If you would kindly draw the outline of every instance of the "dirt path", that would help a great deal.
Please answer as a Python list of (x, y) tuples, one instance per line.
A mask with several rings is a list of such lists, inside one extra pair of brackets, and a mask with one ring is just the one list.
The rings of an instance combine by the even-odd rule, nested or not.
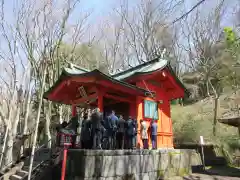
[(186, 180), (240, 180), (240, 177), (236, 177), (224, 176), (213, 175), (201, 174), (191, 174), (193, 175), (186, 176), (183, 178), (181, 179)]
[(198, 173), (193, 173), (193, 174), (182, 177), (175, 177), (170, 179), (173, 180), (240, 180), (240, 168), (231, 167), (227, 166), (218, 166), (216, 167), (212, 167), (206, 170), (206, 172)]

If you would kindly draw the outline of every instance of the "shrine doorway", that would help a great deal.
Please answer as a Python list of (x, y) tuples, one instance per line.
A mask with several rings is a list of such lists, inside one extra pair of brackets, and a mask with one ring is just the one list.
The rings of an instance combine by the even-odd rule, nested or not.
[(112, 110), (114, 110), (116, 115), (119, 117), (119, 115), (122, 115), (124, 119), (128, 119), (128, 118), (130, 114), (130, 104), (127, 102), (118, 102), (114, 100), (106, 98), (104, 98), (103, 108), (104, 112), (104, 117), (105, 117), (110, 114)]

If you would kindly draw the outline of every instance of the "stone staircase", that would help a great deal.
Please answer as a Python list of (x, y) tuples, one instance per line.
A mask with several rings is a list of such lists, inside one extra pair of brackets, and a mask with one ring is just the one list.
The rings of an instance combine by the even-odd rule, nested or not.
[[(58, 163), (59, 159), (60, 151), (56, 151), (52, 152), (52, 150), (48, 148), (41, 148), (43, 149), (38, 149), (36, 153), (35, 154), (32, 170), (32, 174), (31, 179), (38, 180), (39, 180), (49, 171), (51, 171), (51, 168), (55, 165), (53, 164)], [(9, 177), (10, 180), (27, 180), (28, 176), (29, 169), (30, 163), (30, 157), (29, 157), (24, 160), (24, 163), (21, 169), (19, 170), (14, 174)]]
[[(227, 161), (223, 154), (222, 150), (218, 146), (211, 144), (207, 144), (205, 145), (204, 146), (204, 161), (206, 166), (225, 166), (227, 163)], [(201, 158), (202, 156), (201, 146), (199, 144), (195, 144), (191, 143), (193, 144), (175, 144), (175, 148), (178, 149), (194, 149), (201, 154)]]
[(13, 180), (19, 180), (24, 178), (22, 177), (27, 177), (28, 173), (27, 171), (21, 170), (19, 171), (17, 171), (16, 174), (15, 174), (9, 177), (11, 178), (8, 179)]

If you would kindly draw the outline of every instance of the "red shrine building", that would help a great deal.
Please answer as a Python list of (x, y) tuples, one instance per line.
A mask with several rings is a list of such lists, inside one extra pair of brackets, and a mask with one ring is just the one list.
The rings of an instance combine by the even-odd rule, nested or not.
[[(152, 120), (156, 120), (158, 123), (158, 129), (157, 144), (158, 148), (173, 148), (173, 138), (172, 123), (170, 111), (170, 102), (172, 100), (184, 97), (185, 93), (187, 92), (184, 86), (176, 76), (168, 61), (158, 58), (111, 76), (103, 73), (98, 70), (89, 71), (85, 69), (77, 67), (73, 65), (71, 68), (64, 68), (60, 77), (54, 85), (45, 93), (44, 98), (54, 102), (70, 105), (73, 107), (73, 116), (76, 112), (76, 107), (86, 105), (89, 107), (98, 107), (102, 113), (114, 109), (117, 115), (123, 115), (125, 119), (129, 116), (136, 118), (139, 124), (141, 119), (146, 120), (149, 126)], [(140, 138), (140, 129), (138, 129), (138, 146), (142, 147), (142, 142)], [(149, 144), (151, 148), (150, 137), (149, 139)]]

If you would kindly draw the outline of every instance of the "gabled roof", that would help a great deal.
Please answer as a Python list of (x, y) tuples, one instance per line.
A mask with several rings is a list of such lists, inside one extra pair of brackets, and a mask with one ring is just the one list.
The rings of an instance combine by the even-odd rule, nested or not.
[(173, 69), (172, 68), (169, 61), (163, 59), (157, 58), (137, 66), (129, 69), (125, 71), (118, 73), (112, 76), (114, 78), (120, 80), (125, 80), (134, 76), (140, 75), (153, 73), (155, 71), (161, 70), (165, 68), (167, 68), (172, 76), (173, 76), (179, 86), (184, 89), (184, 93), (185, 92), (187, 96), (189, 96), (189, 92), (177, 76)]
[(218, 119), (219, 122), (225, 124), (236, 127), (239, 127), (240, 123), (240, 117), (238, 116), (234, 116), (230, 117), (226, 117)]
[(169, 61), (157, 58), (155, 59), (147, 62), (137, 66), (129, 69), (125, 71), (118, 73), (112, 76), (114, 78), (119, 80), (123, 80), (129, 78), (129, 77), (141, 74), (147, 73), (151, 73), (158, 70), (165, 68), (168, 64), (168, 62)]
[(124, 81), (127, 79), (137, 75), (149, 74), (150, 73), (167, 68), (172, 76), (173, 76), (179, 86), (184, 89), (185, 93), (189, 94), (185, 87), (182, 83), (178, 78), (173, 70), (170, 65), (169, 61), (157, 58), (155, 59), (147, 62), (137, 66), (111, 76), (105, 74), (96, 69), (92, 71), (79, 67), (75, 65), (71, 64), (71, 67), (65, 68), (63, 69), (62, 73), (56, 83), (44, 94), (44, 98), (47, 98), (48, 94), (57, 86), (58, 86), (60, 82), (64, 79), (69, 77), (76, 76), (83, 77), (94, 76), (101, 79), (105, 79), (112, 82), (113, 83), (120, 84), (126, 87), (136, 90), (140, 93), (146, 94), (150, 93), (146, 90), (130, 84)]
[(146, 95), (150, 93), (148, 91), (144, 89), (130, 84), (126, 82), (115, 79), (103, 73), (96, 69), (92, 71), (89, 71), (85, 69), (77, 67), (78, 66), (71, 66), (73, 67), (64, 68), (59, 78), (56, 82), (48, 91), (44, 93), (44, 98), (47, 99), (48, 99), (49, 92), (50, 93), (63, 81), (67, 78), (75, 76), (84, 77), (91, 77), (93, 76), (98, 78), (99, 79), (105, 79), (112, 82), (112, 83), (119, 84), (131, 89), (135, 90), (141, 94)]
[(128, 87), (132, 89), (138, 90), (144, 93), (148, 93), (147, 92), (146, 90), (130, 84), (126, 82), (118, 80), (114, 78), (103, 73), (96, 69), (92, 71), (88, 71), (81, 68), (80, 69), (75, 67), (73, 68), (64, 68), (62, 75), (65, 76), (95, 76), (99, 78), (103, 78), (111, 81), (114, 83), (120, 84), (124, 86)]

